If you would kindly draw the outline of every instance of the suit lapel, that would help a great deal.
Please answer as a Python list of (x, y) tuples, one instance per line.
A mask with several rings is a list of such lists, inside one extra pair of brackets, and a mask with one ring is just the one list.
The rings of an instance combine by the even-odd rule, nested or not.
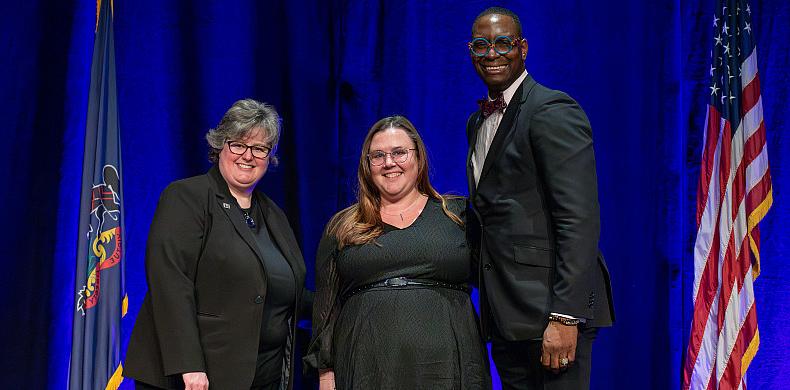
[(240, 216), (241, 212), (237, 203), (230, 193), (226, 183), (222, 177), (216, 164), (209, 172), (209, 175), (212, 180), (217, 199), (218, 206), (230, 221), (237, 233), (249, 247), (253, 250), (261, 265), (265, 267), (262, 254), (256, 239), (244, 220)]
[(498, 159), (505, 145), (505, 141), (510, 135), (515, 127), (516, 119), (521, 108), (521, 98), (525, 83), (522, 84), (516, 91), (497, 129), (496, 133), (489, 149), (479, 178), (478, 183), (482, 183), (494, 162)]
[(467, 124), (468, 149), (467, 158), (467, 175), (469, 192), (470, 198), (474, 198), (474, 194), (476, 193), (476, 186), (474, 178), (474, 173), (472, 160), (479, 130), (482, 123), (480, 111), (477, 111), (470, 119)]
[(237, 233), (238, 233), (249, 247), (253, 250), (261, 264), (265, 266), (263, 263), (263, 257), (255, 237), (250, 229), (240, 216), (240, 212), (236, 201), (222, 194), (218, 193), (217, 199), (219, 206), (223, 211), (232, 224)]
[(481, 185), (486, 175), (497, 160), (504, 154), (503, 152), (517, 127), (521, 111), (526, 105), (527, 98), (536, 84), (533, 78), (528, 74), (513, 96), (506, 112), (497, 130), (496, 134), (488, 151), (480, 177), (477, 185)]

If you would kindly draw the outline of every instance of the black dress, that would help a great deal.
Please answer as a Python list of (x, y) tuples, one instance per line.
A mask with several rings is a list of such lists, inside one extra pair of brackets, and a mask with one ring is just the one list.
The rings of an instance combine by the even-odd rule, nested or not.
[[(476, 321), (476, 315), (469, 294), (455, 289), (417, 286), (376, 288), (355, 294), (343, 301), (344, 294), (359, 287), (393, 277), (428, 279), (454, 284), (468, 283), (471, 276), (471, 260), (463, 229), (444, 214), (440, 201), (431, 199), (415, 222), (403, 230), (385, 224), (385, 232), (372, 243), (344, 248), (338, 252), (335, 238), (323, 236), (317, 255), (317, 289), (314, 310), (314, 339), (305, 361), (310, 367), (334, 369), (336, 389), (489, 389), (488, 360)], [(463, 217), (464, 199), (448, 199), (448, 208)]]

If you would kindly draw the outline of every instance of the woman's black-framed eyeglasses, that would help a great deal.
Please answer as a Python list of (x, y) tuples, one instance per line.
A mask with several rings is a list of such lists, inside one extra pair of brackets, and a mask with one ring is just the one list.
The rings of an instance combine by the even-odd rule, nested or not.
[(249, 149), (254, 157), (264, 159), (270, 154), (271, 148), (266, 146), (256, 145), (248, 145), (238, 141), (227, 141), (228, 147), (230, 152), (237, 155), (243, 155)]

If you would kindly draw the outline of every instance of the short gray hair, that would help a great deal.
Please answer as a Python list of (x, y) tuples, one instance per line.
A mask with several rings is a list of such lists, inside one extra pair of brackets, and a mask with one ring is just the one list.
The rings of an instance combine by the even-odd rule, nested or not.
[(208, 160), (215, 164), (218, 160), (220, 152), (227, 141), (243, 139), (256, 129), (260, 129), (263, 133), (265, 142), (271, 149), (269, 157), (271, 163), (277, 165), (277, 158), (275, 154), (281, 131), (281, 119), (273, 106), (251, 99), (244, 99), (235, 102), (222, 118), (217, 126), (207, 132), (205, 137), (209, 146)]

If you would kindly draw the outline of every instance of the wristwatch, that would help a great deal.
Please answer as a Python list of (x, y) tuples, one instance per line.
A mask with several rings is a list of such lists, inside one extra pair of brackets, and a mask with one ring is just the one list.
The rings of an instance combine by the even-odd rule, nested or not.
[(553, 314), (550, 314), (548, 318), (549, 321), (553, 321), (561, 323), (562, 325), (569, 326), (575, 326), (579, 325), (580, 321), (579, 319), (575, 318), (569, 318)]

